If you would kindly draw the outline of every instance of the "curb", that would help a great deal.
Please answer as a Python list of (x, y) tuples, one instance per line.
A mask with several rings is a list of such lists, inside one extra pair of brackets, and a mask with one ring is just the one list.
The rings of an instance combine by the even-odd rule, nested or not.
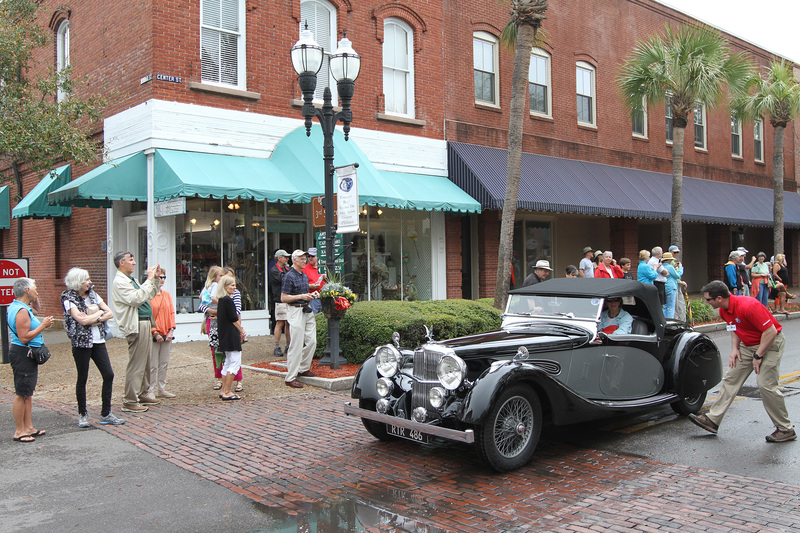
[[(693, 327), (694, 331), (707, 333), (708, 332), (721, 331), (726, 329), (727, 324), (723, 322), (706, 324), (695, 326)], [(782, 322), (795, 319), (800, 319), (800, 312), (785, 313), (773, 314), (778, 322)]]
[[(307, 377), (298, 376), (297, 380), (304, 384), (331, 391), (339, 391), (351, 389), (354, 378), (354, 376), (337, 378)], [(264, 373), (283, 378), (285, 378), (287, 373), (281, 371), (256, 367), (248, 365), (242, 365), (242, 368), (257, 372)]]

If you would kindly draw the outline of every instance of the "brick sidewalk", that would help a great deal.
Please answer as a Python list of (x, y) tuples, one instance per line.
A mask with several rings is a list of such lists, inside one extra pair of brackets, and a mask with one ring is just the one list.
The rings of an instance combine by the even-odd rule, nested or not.
[[(683, 528), (694, 531), (795, 531), (800, 529), (800, 486), (733, 475), (545, 442), (541, 443), (533, 462), (519, 471), (501, 475), (491, 473), (479, 465), (470, 448), (456, 444), (423, 447), (409, 442), (381, 443), (367, 434), (358, 420), (341, 413), (345, 395), (315, 392), (303, 396), (225, 403), (155, 407), (145, 414), (128, 417), (128, 424), (107, 430), (115, 435), (170, 462), (265, 505), (290, 514), (304, 514), (312, 504), (357, 498), (389, 507), (395, 513), (441, 530), (477, 533), (507, 531), (667, 531)], [(72, 408), (51, 401), (38, 403), (72, 416)]]

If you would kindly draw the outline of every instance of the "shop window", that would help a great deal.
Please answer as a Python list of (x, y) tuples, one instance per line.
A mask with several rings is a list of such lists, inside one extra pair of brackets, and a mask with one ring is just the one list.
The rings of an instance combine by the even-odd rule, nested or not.
[(245, 67), (245, 43), (244, 0), (201, 0), (200, 8), (201, 18), (200, 38), (201, 42), (201, 75), (202, 81), (229, 85), (244, 89), (246, 84)]
[(199, 295), (205, 284), (209, 268), (214, 265), (232, 267), (236, 273), (237, 287), (241, 294), (243, 311), (265, 309), (266, 298), (265, 285), (265, 242), (266, 220), (264, 203), (250, 200), (222, 200), (193, 198), (186, 201), (186, 213), (176, 217), (176, 304), (178, 312), (197, 312), (199, 305)]
[(352, 278), (351, 287), (361, 300), (429, 300), (432, 296), (431, 245), (431, 215), (424, 211), (413, 211), (368, 207), (362, 213), (362, 233), (353, 236), (352, 257)]
[(414, 118), (414, 68), (413, 45), (413, 32), (407, 24), (399, 19), (389, 18), (384, 23), (383, 64), (383, 89), (385, 100), (385, 112)]
[(538, 260), (548, 260), (553, 267), (552, 250), (552, 232), (551, 223), (547, 221), (526, 220), (515, 222), (512, 264), (515, 274), (516, 288), (521, 287), (525, 278), (533, 272)]

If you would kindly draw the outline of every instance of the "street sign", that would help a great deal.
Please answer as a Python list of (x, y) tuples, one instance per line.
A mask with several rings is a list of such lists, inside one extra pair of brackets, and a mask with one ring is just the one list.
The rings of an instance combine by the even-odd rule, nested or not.
[[(326, 267), (327, 251), (324, 231), (320, 231), (315, 233), (318, 258), (318, 263), (317, 268), (320, 273), (326, 273)], [(343, 238), (342, 235), (336, 235), (334, 238), (334, 274), (344, 274)]]
[(0, 259), (0, 305), (6, 306), (12, 303), (15, 298), (14, 297), (12, 288), (15, 281), (19, 278), (24, 277), (28, 277), (29, 265), (27, 258), (16, 258), (12, 259)]

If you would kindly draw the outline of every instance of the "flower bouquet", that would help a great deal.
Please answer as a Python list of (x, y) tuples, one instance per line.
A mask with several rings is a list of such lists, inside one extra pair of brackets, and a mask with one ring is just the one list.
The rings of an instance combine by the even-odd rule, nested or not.
[(320, 291), (320, 296), (323, 312), (328, 319), (341, 319), (344, 315), (346, 311), (356, 300), (356, 294), (347, 287), (338, 281), (332, 281), (325, 284)]

